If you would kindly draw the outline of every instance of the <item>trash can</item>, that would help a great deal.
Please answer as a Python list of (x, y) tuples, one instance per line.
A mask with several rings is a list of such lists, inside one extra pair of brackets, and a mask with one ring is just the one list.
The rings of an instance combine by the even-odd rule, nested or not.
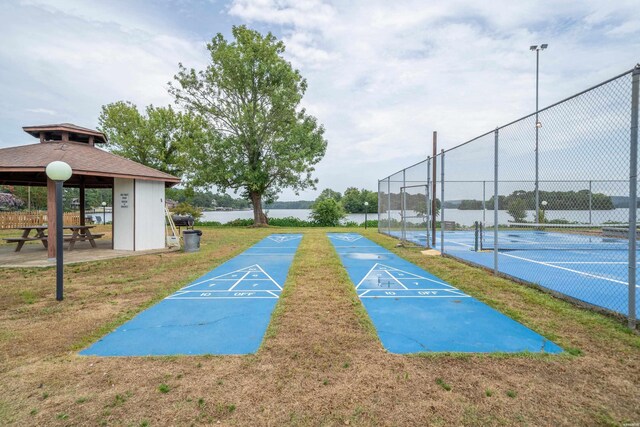
[(195, 252), (199, 251), (200, 247), (200, 242), (202, 231), (200, 230), (185, 230), (183, 232), (184, 248), (184, 252)]

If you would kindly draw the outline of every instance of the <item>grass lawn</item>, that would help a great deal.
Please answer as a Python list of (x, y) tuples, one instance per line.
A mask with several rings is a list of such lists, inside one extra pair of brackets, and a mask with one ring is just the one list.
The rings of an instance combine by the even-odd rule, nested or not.
[[(395, 248), (397, 241), (370, 230), (355, 230), (555, 341), (570, 353), (558, 356), (437, 354), (410, 356), (391, 355), (382, 348), (373, 327), (325, 233), (328, 229), (288, 229), (204, 228), (202, 251), (193, 254), (167, 253), (67, 266), (64, 303), (55, 302), (55, 269), (0, 269), (0, 425), (102, 425), (149, 426), (217, 424), (254, 425), (617, 425), (640, 422), (640, 339), (615, 320), (583, 310), (534, 290), (446, 258), (422, 256), (417, 248)], [(273, 232), (303, 232), (304, 236), (259, 353), (247, 356), (116, 358), (79, 357), (76, 352), (141, 311)]]

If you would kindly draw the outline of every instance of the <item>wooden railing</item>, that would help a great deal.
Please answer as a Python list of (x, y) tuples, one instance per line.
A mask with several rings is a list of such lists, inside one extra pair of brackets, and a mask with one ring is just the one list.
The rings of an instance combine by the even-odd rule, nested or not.
[[(47, 223), (47, 215), (46, 211), (38, 212), (30, 212), (26, 211), (24, 212), (0, 212), (0, 229), (6, 229), (24, 226), (42, 225)], [(68, 212), (63, 214), (64, 219), (63, 224), (66, 225), (80, 225), (80, 214), (77, 212)]]

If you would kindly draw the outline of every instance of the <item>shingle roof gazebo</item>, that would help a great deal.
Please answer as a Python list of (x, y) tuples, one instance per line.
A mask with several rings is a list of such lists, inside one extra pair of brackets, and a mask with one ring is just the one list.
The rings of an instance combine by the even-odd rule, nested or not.
[(80, 187), (80, 219), (83, 226), (85, 218), (84, 188), (113, 188), (113, 249), (134, 250), (157, 249), (165, 245), (164, 224), (164, 189), (180, 182), (178, 178), (98, 148), (95, 144), (103, 144), (108, 141), (103, 133), (67, 123), (58, 124), (22, 127), (24, 131), (40, 139), (39, 143), (0, 149), (0, 185), (15, 185), (48, 186), (48, 254), (51, 259), (55, 256), (55, 183), (46, 177), (45, 168), (52, 161), (59, 160), (68, 163), (73, 171), (72, 177), (63, 184), (67, 187)]

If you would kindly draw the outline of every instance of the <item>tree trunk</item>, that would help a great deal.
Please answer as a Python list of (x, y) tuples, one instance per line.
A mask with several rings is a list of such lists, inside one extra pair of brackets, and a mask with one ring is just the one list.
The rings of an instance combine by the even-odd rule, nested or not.
[(259, 226), (268, 224), (267, 218), (262, 209), (262, 194), (257, 192), (253, 191), (250, 194), (250, 198), (253, 206), (254, 218), (254, 225)]

